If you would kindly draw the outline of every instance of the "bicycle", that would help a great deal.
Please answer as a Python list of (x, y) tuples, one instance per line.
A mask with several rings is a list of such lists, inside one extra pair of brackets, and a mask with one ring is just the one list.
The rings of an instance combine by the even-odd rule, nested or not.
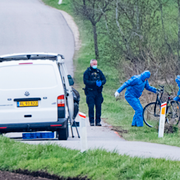
[[(152, 102), (146, 105), (143, 110), (143, 120), (148, 127), (156, 127), (159, 121), (160, 117), (160, 113), (162, 100), (161, 101), (164, 91), (164, 86), (160, 86), (161, 90), (160, 88), (159, 93), (157, 93), (156, 101), (154, 102)], [(165, 123), (167, 123), (173, 125), (178, 125), (179, 121), (180, 121), (180, 117), (179, 104), (178, 102), (173, 100), (171, 96), (171, 94), (167, 93), (168, 94), (167, 103), (166, 112), (166, 116)]]

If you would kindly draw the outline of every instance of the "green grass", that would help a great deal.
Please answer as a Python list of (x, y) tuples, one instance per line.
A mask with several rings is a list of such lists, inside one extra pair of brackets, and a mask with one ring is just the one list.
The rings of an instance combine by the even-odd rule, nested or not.
[(124, 155), (119, 155), (115, 152), (111, 153), (104, 150), (90, 150), (84, 153), (81, 153), (77, 150), (72, 150), (60, 147), (57, 145), (31, 145), (18, 142), (5, 137), (0, 137), (0, 170), (9, 170), (26, 169), (30, 171), (38, 171), (36, 170), (46, 171), (51, 174), (55, 174), (60, 176), (69, 177), (67, 176), (74, 177), (80, 176), (82, 177), (86, 176), (91, 179), (102, 180), (119, 180), (132, 179), (136, 180), (143, 179), (149, 180), (147, 179), (169, 179), (174, 180), (179, 179), (180, 175), (179, 166), (180, 168), (180, 161), (172, 161), (161, 159), (145, 158), (135, 158)]
[[(120, 133), (120, 135), (127, 140), (140, 141), (158, 143), (176, 146), (180, 146), (180, 135), (179, 131), (173, 134), (165, 134), (163, 138), (158, 138), (157, 129), (147, 128), (145, 124), (143, 128), (131, 127), (131, 124), (134, 112), (133, 110), (122, 96), (117, 102), (113, 95), (116, 90), (120, 85), (120, 79), (122, 80), (123, 75), (120, 70), (112, 66), (110, 61), (104, 60), (104, 58), (100, 56), (98, 63), (98, 68), (100, 68), (106, 76), (107, 82), (103, 90), (104, 102), (102, 106), (102, 118), (108, 123), (117, 127), (115, 128), (123, 129), (128, 131), (128, 133)], [(91, 27), (89, 23), (85, 21), (74, 15), (72, 8), (71, 0), (64, 0), (62, 5), (58, 5), (57, 0), (42, 0), (47, 4), (52, 6), (58, 9), (65, 10), (73, 16), (75, 21), (79, 28), (80, 33), (80, 37), (82, 41), (82, 46), (74, 58), (74, 63), (76, 68), (74, 80), (75, 80), (76, 87), (80, 93), (81, 97), (80, 106), (80, 111), (88, 114), (88, 109), (86, 103), (86, 98), (82, 89), (84, 87), (83, 80), (83, 74), (86, 69), (89, 65), (90, 59), (95, 58), (93, 46), (93, 39), (91, 31)], [(103, 43), (103, 39), (101, 39), (100, 50), (104, 44)]]

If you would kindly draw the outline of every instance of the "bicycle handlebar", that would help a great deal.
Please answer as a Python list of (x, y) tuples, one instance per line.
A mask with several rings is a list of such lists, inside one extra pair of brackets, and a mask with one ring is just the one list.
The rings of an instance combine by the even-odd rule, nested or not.
[(164, 86), (158, 85), (160, 87), (163, 89), (164, 89)]
[[(164, 86), (158, 85), (161, 89), (159, 89), (159, 94), (161, 94), (160, 98), (160, 100), (164, 92)], [(170, 93), (166, 91), (166, 92), (168, 96), (168, 100), (172, 100), (173, 99), (172, 95), (174, 94), (172, 92)]]

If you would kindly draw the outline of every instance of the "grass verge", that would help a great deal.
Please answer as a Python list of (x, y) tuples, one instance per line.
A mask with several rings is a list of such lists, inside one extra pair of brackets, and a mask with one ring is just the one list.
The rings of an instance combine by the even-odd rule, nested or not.
[(115, 152), (111, 153), (104, 150), (90, 150), (85, 153), (81, 153), (76, 150), (72, 150), (60, 147), (57, 145), (31, 145), (18, 142), (2, 136), (0, 138), (0, 170), (9, 170), (11, 171), (19, 169), (26, 169), (30, 171), (45, 171), (51, 174), (54, 174), (65, 177), (84, 177), (86, 176), (91, 179), (101, 180), (132, 179), (136, 180), (143, 179), (167, 179), (176, 180), (180, 175), (179, 169), (180, 163), (179, 161), (172, 161), (161, 159), (145, 158), (135, 158), (124, 155), (120, 155)]
[[(108, 123), (115, 127), (122, 137), (127, 140), (140, 141), (158, 143), (176, 146), (180, 147), (180, 142), (179, 140), (180, 136), (180, 132), (178, 131), (172, 134), (165, 134), (163, 139), (158, 137), (157, 129), (148, 128), (145, 124), (143, 128), (131, 127), (131, 124), (134, 112), (127, 102), (121, 97), (117, 102), (113, 96), (116, 89), (120, 86), (119, 79), (120, 75), (118, 70), (115, 67), (111, 66), (110, 62), (104, 61), (102, 57), (101, 57), (98, 63), (98, 67), (103, 71), (106, 77), (107, 81), (106, 85), (105, 85), (103, 90), (104, 102), (102, 106), (102, 118)], [(79, 28), (80, 33), (80, 37), (82, 41), (82, 46), (78, 53), (76, 53), (74, 63), (76, 67), (75, 77), (75, 82), (79, 91), (81, 96), (80, 107), (80, 111), (87, 114), (87, 108), (86, 101), (84, 93), (82, 89), (84, 87), (83, 80), (83, 74), (86, 69), (89, 65), (90, 59), (94, 58), (93, 40), (92, 38), (91, 27), (89, 23), (74, 15), (72, 7), (71, 0), (66, 0), (60, 5), (58, 5), (58, 0), (43, 0), (46, 4), (65, 11), (72, 15), (75, 21)], [(100, 47), (103, 46), (103, 42), (101, 38)]]

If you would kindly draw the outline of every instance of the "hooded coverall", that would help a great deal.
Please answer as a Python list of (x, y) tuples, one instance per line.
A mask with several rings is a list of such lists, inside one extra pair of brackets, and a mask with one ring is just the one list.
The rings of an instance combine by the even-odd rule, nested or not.
[(179, 88), (179, 90), (176, 97), (173, 99), (176, 101), (180, 101), (180, 75), (177, 75), (177, 76), (176, 80), (175, 80)]
[(133, 76), (121, 86), (120, 87), (117, 91), (119, 93), (123, 91), (126, 87), (125, 98), (130, 105), (131, 105), (135, 112), (135, 114), (133, 118), (132, 125), (132, 126), (136, 126), (141, 127), (143, 126), (143, 115), (142, 117), (143, 112), (143, 108), (140, 102), (139, 97), (141, 96), (144, 89), (145, 88), (149, 91), (156, 93), (156, 88), (150, 86), (148, 80), (144, 80), (150, 77), (150, 72), (148, 71), (144, 71), (143, 73), (139, 75), (135, 75)]

